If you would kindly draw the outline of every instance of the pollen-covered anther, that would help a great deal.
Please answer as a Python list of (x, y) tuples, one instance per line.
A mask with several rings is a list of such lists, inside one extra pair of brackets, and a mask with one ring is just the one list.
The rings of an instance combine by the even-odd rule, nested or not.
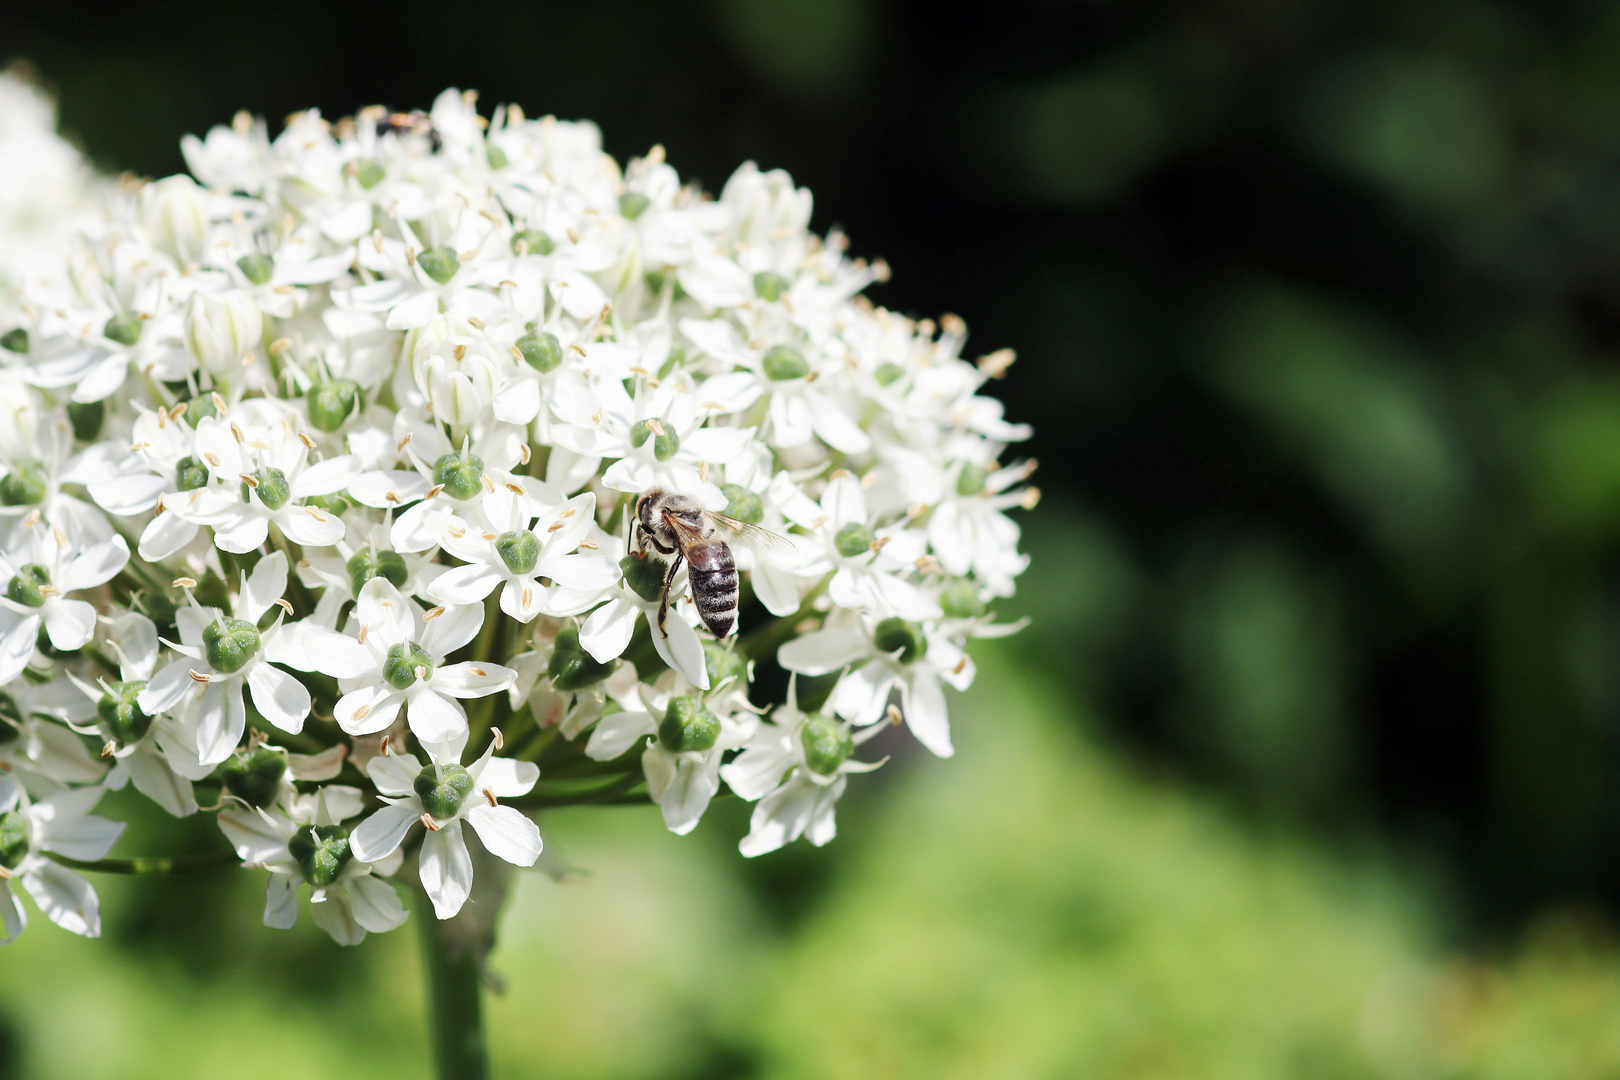
[(547, 532), (550, 533), (557, 531), (564, 527), (564, 522), (559, 520), (548, 526)]
[(960, 675), (966, 667), (968, 660), (967, 656), (963, 655), (954, 666), (952, 670), (952, 675)]
[(492, 739), (495, 749), (498, 751), (504, 748), (504, 737), (501, 728), (491, 728)]
[(509, 482), (504, 485), (511, 492), (521, 496), (526, 494), (525, 489), (519, 484)]
[(101, 757), (105, 759), (113, 757), (119, 747), (115, 740), (108, 740), (101, 749)]
[(875, 540), (871, 543), (870, 547), (873, 552), (880, 552), (890, 541), (892, 537), (883, 537)]
[(211, 675), (199, 672), (194, 669), (189, 669), (189, 675), (195, 682), (206, 684), (211, 681)]
[(481, 330), (485, 329), (486, 325), (483, 320), (476, 317), (469, 316), (467, 320), (470, 325), (476, 329)]
[(899, 726), (903, 721), (903, 716), (900, 709), (896, 706), (892, 704), (887, 705), (886, 714), (892, 725)]
[(907, 514), (909, 518), (918, 518), (927, 513), (929, 509), (929, 505), (925, 503), (916, 503), (908, 507)]
[(258, 479), (254, 476), (250, 474), (239, 474), (239, 479), (250, 488), (257, 489), (259, 485)]
[(1041, 497), (1041, 493), (1039, 488), (1031, 486), (1023, 490), (1020, 496), (1020, 500), (1019, 504), (1023, 509), (1030, 510), (1035, 509), (1039, 502)]
[(412, 433), (407, 432), (399, 441), (396, 446), (396, 452), (402, 452), (407, 444), (414, 438)]
[(1003, 348), (981, 357), (977, 363), (979, 370), (992, 378), (1001, 378), (1016, 359), (1016, 352), (1010, 348)]
[(41, 519), (42, 515), (40, 510), (36, 509), (31, 511), (24, 519), (23, 526), (25, 530), (32, 529)]
[(467, 351), (467, 347), (463, 344), (457, 344), (453, 351), (455, 360), (459, 362), (465, 359)]
[(245, 444), (246, 440), (240, 428), (233, 422), (228, 426), (231, 432), (238, 444)]
[(437, 497), (444, 489), (444, 484), (437, 484), (430, 488), (426, 496), (429, 499)]
[(298, 431), (297, 436), (300, 441), (306, 448), (311, 450), (315, 449), (316, 444), (304, 431)]
[(496, 797), (490, 788), (484, 788), (482, 792), (491, 807), (498, 806), (498, 802)]
[(428, 674), (428, 669), (423, 665), (418, 665), (413, 668), (413, 673), (418, 680), (425, 679)]
[(599, 546), (595, 541), (587, 538), (580, 541), (578, 546), (582, 549), (587, 550), (598, 550)]
[(429, 813), (424, 812), (421, 816), (421, 820), (424, 826), (429, 830), (435, 832), (440, 831), (440, 827)]
[(522, 464), (527, 465), (531, 459), (531, 453), (528, 444), (525, 443), (520, 446), (520, 460)]
[(288, 616), (294, 615), (294, 608), (290, 601), (283, 598), (277, 598), (272, 602), (276, 605), (282, 608)]
[(173, 580), (170, 584), (174, 587), (185, 589), (191, 589), (196, 587), (197, 583), (195, 579), (188, 577), (180, 577)]
[(438, 606), (427, 612), (423, 617), (424, 621), (429, 621), (437, 618), (445, 614), (446, 608), (442, 606)]

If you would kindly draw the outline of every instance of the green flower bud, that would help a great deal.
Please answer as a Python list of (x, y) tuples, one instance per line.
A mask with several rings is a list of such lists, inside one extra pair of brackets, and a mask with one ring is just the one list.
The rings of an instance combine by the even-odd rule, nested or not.
[(83, 442), (93, 442), (100, 434), (105, 416), (105, 401), (98, 401), (82, 403), (70, 401), (65, 408), (76, 440)]
[(619, 197), (619, 208), (623, 217), (629, 220), (636, 220), (649, 206), (651, 200), (645, 195), (638, 192), (626, 192)]
[(221, 617), (204, 628), (203, 639), (208, 661), (215, 671), (226, 674), (237, 672), (250, 660), (260, 647), (260, 635), (254, 624), (241, 619)]
[(870, 551), (875, 539), (873, 532), (862, 522), (850, 522), (839, 529), (835, 535), (834, 541), (837, 552), (846, 557), (855, 557)]
[(321, 384), (308, 397), (310, 421), (320, 431), (330, 433), (338, 430), (364, 403), (363, 393), (359, 385), (352, 380), (342, 379)]
[(910, 664), (926, 655), (928, 643), (919, 626), (898, 617), (890, 617), (880, 621), (874, 631), (874, 644), (879, 651), (890, 655), (899, 650), (899, 663)]
[(276, 802), (287, 768), (286, 752), (261, 746), (251, 750), (238, 751), (221, 766), (219, 774), (225, 790), (249, 805), (262, 810)]
[(434, 668), (432, 658), (415, 642), (402, 642), (389, 647), (383, 666), (383, 679), (393, 688), (403, 690), (410, 688), (420, 679), (430, 678)]
[(800, 739), (806, 763), (810, 770), (822, 776), (832, 776), (836, 774), (840, 765), (852, 754), (854, 747), (853, 741), (844, 725), (820, 713), (811, 713), (806, 718), (800, 732)]
[(728, 501), (725, 514), (735, 519), (750, 524), (758, 524), (763, 520), (764, 510), (761, 498), (751, 490), (735, 484), (725, 484), (720, 488)]
[(202, 418), (217, 417), (220, 411), (211, 395), (190, 399), (187, 404), (187, 410), (184, 415), (184, 419), (191, 427), (195, 428)]
[(672, 699), (658, 729), (658, 738), (663, 747), (673, 753), (700, 752), (712, 749), (718, 739), (721, 727), (719, 718), (705, 707), (701, 696), (689, 695)]
[(46, 497), (48, 472), (41, 461), (31, 458), (19, 458), (14, 463), (10, 472), (0, 480), (0, 503), (10, 506), (37, 505)]
[(555, 249), (555, 243), (548, 234), (541, 230), (527, 229), (514, 234), (511, 244), (514, 254), (530, 254), (544, 256), (552, 254)]
[(459, 765), (453, 764), (444, 766), (429, 765), (420, 772), (413, 783), (413, 787), (427, 813), (437, 820), (442, 821), (454, 818), (472, 789), (473, 781), (466, 769)]
[(768, 302), (773, 302), (779, 299), (783, 292), (787, 290), (790, 284), (783, 276), (771, 271), (763, 271), (754, 274), (753, 281), (756, 296)]
[(435, 465), (435, 483), (442, 486), (445, 493), (458, 500), (466, 501), (480, 494), (485, 463), (476, 455), (451, 452), (439, 458)]
[(373, 159), (358, 159), (353, 164), (354, 177), (362, 188), (368, 190), (374, 187), (386, 178), (386, 169), (381, 163)]
[(271, 256), (261, 253), (254, 253), (238, 258), (236, 265), (251, 284), (261, 286), (266, 284), (272, 279), (274, 268), (274, 261)]
[(305, 497), (305, 505), (315, 507), (335, 516), (341, 516), (353, 508), (354, 503), (342, 492), (323, 495)]
[(875, 373), (876, 381), (883, 386), (887, 386), (895, 382), (905, 374), (905, 370), (899, 365), (892, 362), (885, 362), (878, 367)]
[(663, 590), (666, 571), (661, 563), (654, 559), (632, 554), (620, 559), (620, 566), (627, 584), (636, 594), (649, 603), (658, 600)]
[(494, 146), (488, 146), (486, 153), (486, 158), (491, 169), (498, 170), (505, 168), (508, 163), (508, 157), (501, 148)]
[(290, 486), (283, 471), (273, 467), (264, 467), (254, 473), (255, 486), (244, 483), (242, 493), (244, 501), (248, 500), (250, 492), (257, 497), (269, 510), (277, 510), (284, 506), (290, 498)]
[(374, 577), (380, 576), (398, 588), (403, 588), (408, 575), (408, 569), (404, 559), (399, 553), (387, 550), (379, 551), (369, 546), (356, 552), (345, 564), (355, 596), (359, 594), (365, 584)]
[(968, 497), (979, 494), (984, 489), (987, 475), (984, 469), (972, 463), (965, 463), (960, 472), (956, 484), (956, 491), (959, 496)]
[(539, 372), (548, 373), (558, 368), (564, 359), (564, 350), (559, 340), (554, 334), (542, 331), (529, 333), (518, 339), (516, 346), (526, 363)]
[(678, 435), (670, 428), (658, 421), (649, 419), (637, 423), (631, 430), (631, 442), (634, 447), (639, 447), (645, 444), (649, 437), (655, 434), (654, 449), (655, 458), (660, 461), (667, 461), (679, 451), (680, 441)]
[(460, 263), (453, 249), (446, 247), (427, 249), (417, 256), (417, 263), (430, 278), (440, 284), (448, 283), (458, 271)]
[(340, 825), (303, 827), (288, 839), (288, 850), (306, 882), (315, 888), (323, 888), (335, 882), (351, 859), (349, 831)]
[(29, 350), (29, 334), (26, 328), (17, 327), (0, 336), (0, 346), (15, 353), (26, 354)]
[(21, 605), (34, 608), (43, 607), (46, 597), (43, 589), (51, 584), (48, 569), (38, 564), (27, 564), (19, 568), (18, 574), (11, 579), (6, 590), (7, 598)]
[(187, 456), (178, 462), (176, 470), (176, 483), (179, 491), (188, 491), (203, 488), (209, 483), (209, 472), (207, 468), (193, 457)]
[(153, 720), (138, 707), (137, 696), (147, 685), (145, 680), (133, 680), (115, 684), (97, 701), (97, 713), (109, 737), (122, 744), (134, 743), (144, 736), (150, 727)]
[(762, 362), (763, 371), (770, 380), (777, 381), (786, 381), (805, 377), (810, 372), (810, 366), (800, 351), (789, 345), (777, 345), (771, 347), (764, 355)]
[(604, 680), (615, 669), (616, 661), (611, 661), (605, 664), (599, 663), (579, 645), (579, 630), (572, 626), (566, 626), (558, 632), (553, 652), (548, 667), (548, 674), (556, 690), (563, 692), (573, 692)]
[(703, 645), (705, 664), (711, 687), (717, 687), (727, 679), (735, 678), (732, 690), (741, 687), (746, 688), (748, 661), (746, 656), (713, 640), (704, 640)]
[(973, 619), (980, 618), (986, 614), (987, 608), (973, 582), (965, 579), (960, 579), (951, 583), (943, 590), (939, 601), (945, 615), (950, 618)]
[(496, 550), (511, 573), (518, 575), (530, 574), (536, 566), (541, 548), (540, 539), (531, 531), (512, 531), (501, 534), (495, 542)]
[(13, 810), (0, 815), (0, 866), (9, 871), (16, 870), (29, 853), (28, 832), (28, 820), (22, 812)]
[(110, 340), (126, 346), (133, 346), (140, 338), (143, 326), (142, 321), (134, 312), (125, 312), (113, 316), (106, 321), (103, 327), (103, 335)]

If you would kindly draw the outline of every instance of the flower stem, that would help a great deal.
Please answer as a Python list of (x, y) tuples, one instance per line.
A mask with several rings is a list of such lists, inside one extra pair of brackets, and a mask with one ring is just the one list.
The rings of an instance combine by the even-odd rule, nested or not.
[(477, 949), (472, 947), (456, 921), (435, 919), (430, 899), (418, 888), (415, 917), (420, 930), (429, 1025), (431, 1032), (436, 1076), (441, 1080), (486, 1080), (489, 1074), (487, 1046), (482, 1013), (481, 961)]
[(210, 871), (237, 864), (239, 860), (234, 852), (221, 852), (168, 857), (153, 857), (122, 859), (105, 859), (88, 861), (72, 859), (52, 852), (45, 853), (52, 861), (75, 870), (126, 875), (156, 875)]

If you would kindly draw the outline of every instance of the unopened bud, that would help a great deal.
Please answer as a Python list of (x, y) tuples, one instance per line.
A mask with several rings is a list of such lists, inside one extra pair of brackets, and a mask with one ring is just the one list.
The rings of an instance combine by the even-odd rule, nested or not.
[(170, 176), (149, 185), (142, 193), (142, 223), (154, 244), (172, 256), (183, 266), (196, 263), (203, 253), (208, 231), (208, 217), (205, 192), (189, 177), (182, 174)]
[(261, 342), (263, 324), (262, 315), (251, 297), (240, 289), (220, 293), (195, 293), (189, 303), (185, 317), (185, 344), (202, 366), (215, 375), (224, 375), (239, 366), (244, 356)]

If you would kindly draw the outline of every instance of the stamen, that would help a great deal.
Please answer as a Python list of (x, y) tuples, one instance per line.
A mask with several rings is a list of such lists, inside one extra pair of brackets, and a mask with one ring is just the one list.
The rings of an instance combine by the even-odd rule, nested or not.
[(435, 832), (440, 831), (440, 828), (429, 813), (424, 812), (421, 816), (421, 821), (428, 830)]
[(195, 682), (206, 684), (212, 680), (210, 674), (200, 673), (194, 669), (189, 669), (190, 676)]
[(484, 788), (482, 792), (488, 801), (489, 805), (493, 807), (498, 806), (497, 799), (490, 788)]
[(897, 706), (891, 704), (887, 707), (886, 714), (892, 725), (899, 726), (903, 721), (903, 716), (900, 710)]

